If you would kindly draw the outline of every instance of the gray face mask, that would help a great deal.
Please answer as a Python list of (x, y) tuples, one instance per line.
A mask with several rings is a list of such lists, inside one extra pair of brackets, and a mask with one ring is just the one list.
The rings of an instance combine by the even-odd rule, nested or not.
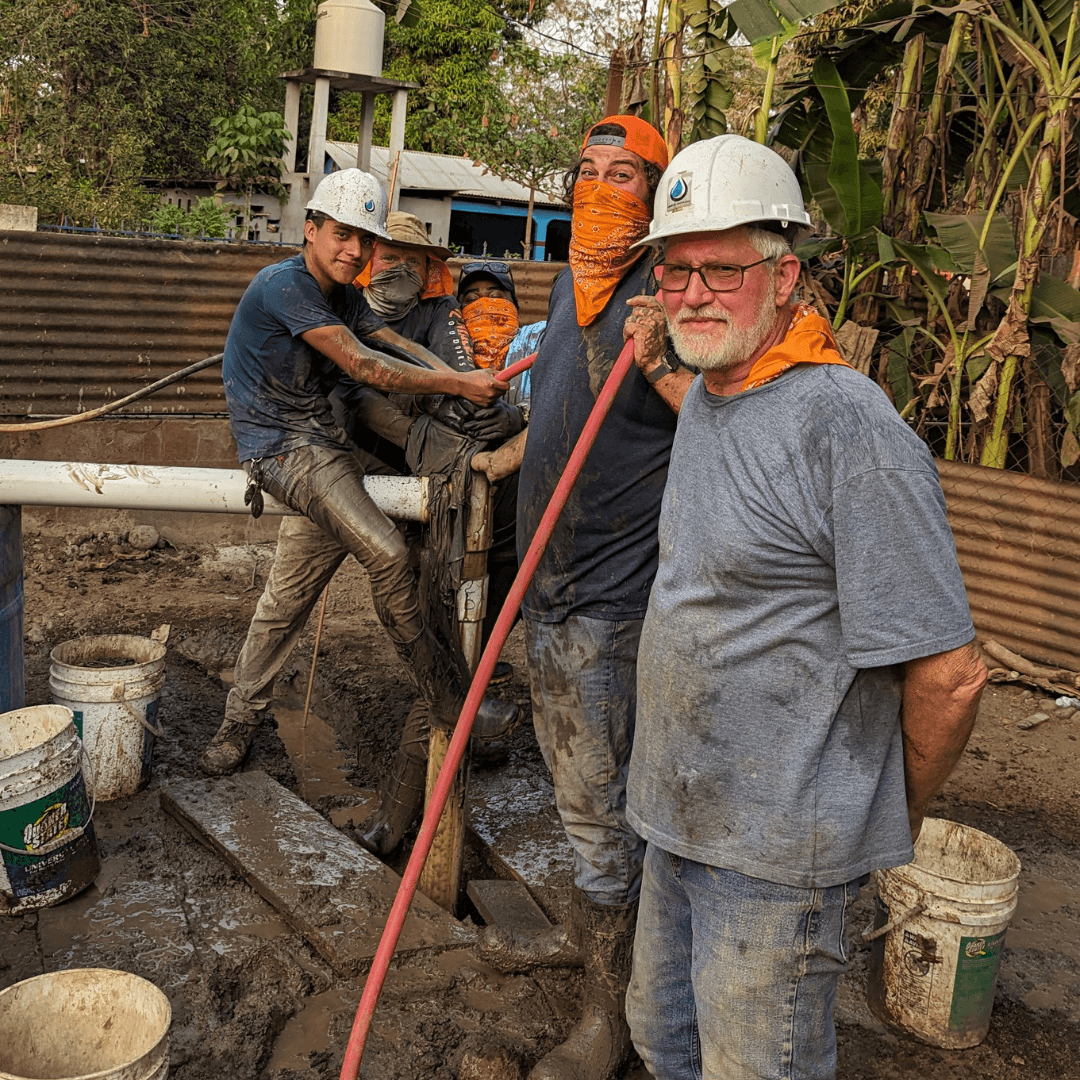
[(419, 270), (405, 263), (401, 263), (372, 275), (371, 281), (364, 289), (364, 294), (373, 311), (386, 321), (397, 321), (404, 317), (416, 305), (423, 290), (424, 282)]

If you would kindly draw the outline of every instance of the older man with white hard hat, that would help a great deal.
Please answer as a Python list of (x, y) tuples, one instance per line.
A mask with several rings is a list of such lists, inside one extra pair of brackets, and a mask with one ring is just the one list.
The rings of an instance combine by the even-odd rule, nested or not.
[(684, 392), (660, 521), (660, 558), (639, 647), (637, 724), (628, 782), (628, 819), (648, 842), (627, 1011), (636, 1048), (653, 1074), (666, 1080), (834, 1077), (836, 1057), (833, 1017), (838, 977), (846, 969), (848, 908), (871, 870), (908, 863), (928, 805), (964, 749), (985, 681), (934, 462), (879, 388), (842, 361), (827, 321), (794, 298), (801, 265), (789, 246), (796, 228), (809, 225), (796, 179), (779, 154), (739, 136), (724, 136), (688, 147), (674, 158), (660, 183), (648, 243), (661, 250), (656, 301), (641, 299), (626, 332), (638, 341), (638, 362), (647, 373), (662, 365), (659, 325), (663, 315), (680, 358), (702, 370)]
[[(458, 395), (486, 407), (509, 387), (485, 371), (456, 372), (432, 354), (390, 330), (351, 283), (370, 258), (374, 239), (391, 239), (385, 229), (387, 201), (374, 176), (353, 168), (324, 177), (307, 208), (303, 252), (258, 272), (239, 302), (224, 348), (223, 376), (232, 432), (249, 479), (248, 498), (257, 517), (264, 489), (303, 516), (283, 518), (275, 561), (239, 657), (222, 724), (199, 761), (204, 773), (223, 775), (239, 767), (271, 702), (273, 680), (293, 648), (318, 596), (346, 555), (352, 553), (368, 573), (375, 610), (421, 695), (431, 706), (432, 722), (452, 728), (464, 699), (452, 653), (421, 618), (416, 578), (408, 563), (404, 537), (365, 492), (364, 469), (379, 471), (373, 459), (365, 459), (334, 420), (328, 396), (344, 373), (360, 384), (399, 393)], [(492, 701), (482, 709), (475, 730), (481, 736), (500, 737), (516, 717), (516, 709)], [(380, 353), (359, 338), (391, 344), (416, 358), (420, 366)]]

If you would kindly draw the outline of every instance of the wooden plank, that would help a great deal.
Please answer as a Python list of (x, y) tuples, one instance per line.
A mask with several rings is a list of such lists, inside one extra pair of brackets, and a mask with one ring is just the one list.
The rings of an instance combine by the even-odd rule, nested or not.
[(551, 924), (542, 910), (532, 897), (525, 885), (516, 880), (471, 880), (466, 891), (487, 925), (497, 924), (510, 929), (528, 931), (548, 929)]
[[(393, 871), (338, 831), (311, 808), (263, 772), (253, 771), (219, 779), (176, 782), (161, 790), (162, 807), (234, 867), (341, 975), (352, 975), (366, 969), (375, 952), (401, 878)], [(417, 893), (404, 926), (397, 952), (404, 953), (465, 945), (473, 939), (469, 931), (431, 901)]]
[(510, 765), (496, 770), (474, 771), (470, 781), (470, 825), (479, 842), (486, 850), (492, 864), (499, 872), (524, 883), (528, 888), (569, 886), (573, 880), (573, 854), (557, 811), (553, 786), (547, 777), (524, 765)]

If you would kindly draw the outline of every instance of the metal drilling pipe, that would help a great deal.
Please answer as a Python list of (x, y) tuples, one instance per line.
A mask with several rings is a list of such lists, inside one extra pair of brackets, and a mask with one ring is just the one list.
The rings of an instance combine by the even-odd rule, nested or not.
[[(248, 478), (243, 470), (0, 459), (0, 505), (71, 506), (116, 509), (250, 513), (243, 500)], [(426, 477), (366, 476), (363, 485), (381, 510), (394, 520), (426, 521), (429, 516), (428, 486)], [(264, 493), (264, 514), (295, 516), (295, 511)]]

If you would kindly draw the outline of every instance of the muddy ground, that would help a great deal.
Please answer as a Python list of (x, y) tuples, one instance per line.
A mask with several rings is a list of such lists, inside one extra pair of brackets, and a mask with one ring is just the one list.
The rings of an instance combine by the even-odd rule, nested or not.
[[(170, 627), (167, 681), (160, 716), (168, 735), (156, 750), (152, 784), (137, 796), (98, 806), (96, 821), (104, 865), (95, 886), (64, 905), (22, 917), (0, 917), (0, 988), (32, 975), (71, 966), (119, 967), (150, 978), (169, 995), (174, 1010), (171, 1075), (177, 1080), (336, 1077), (363, 979), (342, 977), (231, 868), (161, 810), (161, 786), (198, 775), (195, 760), (220, 721), (230, 666), (271, 565), (273, 545), (211, 549), (167, 544), (144, 557), (128, 558), (123, 514), (95, 533), (44, 520), (26, 535), (27, 704), (48, 702), (49, 649), (74, 637), (97, 633), (147, 634), (166, 623)], [(947, 1052), (887, 1032), (865, 1009), (866, 948), (857, 937), (873, 916), (873, 896), (868, 887), (857, 909), (855, 963), (842, 988), (838, 1016), (840, 1075), (845, 1080), (1080, 1077), (1080, 779), (1076, 765), (1080, 715), (1022, 730), (1017, 722), (1053, 702), (1010, 685), (987, 692), (972, 743), (933, 812), (985, 830), (1011, 846), (1023, 861), (1019, 905), (1008, 936), (990, 1035), (979, 1048)], [(245, 767), (265, 771), (340, 827), (362, 819), (367, 798), (389, 760), (410, 700), (407, 683), (373, 615), (363, 575), (349, 562), (332, 582), (306, 745), (301, 748), (299, 722), (314, 636), (312, 624), (280, 680), (275, 725), (261, 729)], [(462, 947), (395, 960), (377, 1015), (362, 1075), (382, 1080), (465, 1077), (462, 1059), (496, 1045), (524, 1069), (565, 1036), (579, 1007), (580, 977), (572, 971), (501, 977)], [(527, 717), (511, 741), (509, 776), (545, 774)], [(566, 873), (552, 864), (550, 875), (531, 884), (538, 901), (556, 919), (566, 907)], [(519, 630), (504, 653), (516, 675), (496, 692), (529, 710)], [(492, 855), (480, 844), (467, 854), (470, 877), (497, 877)], [(467, 905), (461, 912), (466, 926), (480, 918)]]

